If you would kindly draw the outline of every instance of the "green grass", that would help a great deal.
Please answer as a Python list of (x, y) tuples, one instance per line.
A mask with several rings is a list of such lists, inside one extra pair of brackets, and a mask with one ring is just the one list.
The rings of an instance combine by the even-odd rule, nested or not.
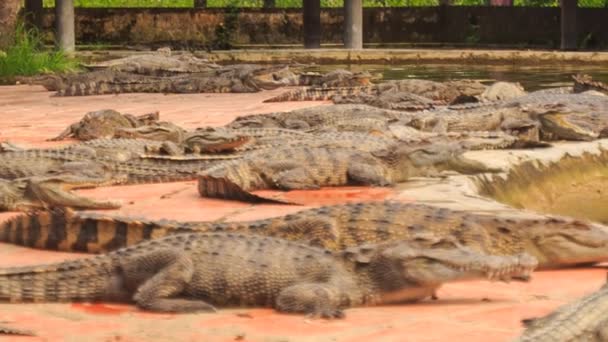
[(32, 30), (26, 30), (20, 23), (15, 32), (13, 41), (0, 57), (0, 79), (9, 80), (16, 76), (30, 76), (44, 73), (72, 71), (78, 69), (78, 62), (74, 59), (67, 56), (61, 52), (57, 51), (46, 51), (42, 50), (41, 40), (38, 34)]

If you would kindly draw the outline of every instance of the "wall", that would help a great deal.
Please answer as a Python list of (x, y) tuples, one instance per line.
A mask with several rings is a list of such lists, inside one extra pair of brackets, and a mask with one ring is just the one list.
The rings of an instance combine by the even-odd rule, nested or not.
[[(538, 45), (554, 48), (559, 46), (560, 8), (492, 7), (453, 7), (383, 8), (364, 8), (364, 43), (468, 43), (526, 45)], [(173, 41), (206, 43), (213, 40), (216, 27), (222, 23), (225, 15), (223, 9), (77, 9), (77, 34), (79, 43), (91, 43), (146, 44)], [(238, 14), (238, 28), (234, 43), (239, 44), (300, 44), (303, 40), (301, 11), (297, 9), (243, 9)], [(579, 8), (579, 41), (608, 47), (608, 8), (593, 9)], [(322, 9), (322, 43), (342, 43), (343, 16), (342, 9)], [(52, 11), (47, 10), (44, 19), (45, 27), (51, 29), (54, 18)]]

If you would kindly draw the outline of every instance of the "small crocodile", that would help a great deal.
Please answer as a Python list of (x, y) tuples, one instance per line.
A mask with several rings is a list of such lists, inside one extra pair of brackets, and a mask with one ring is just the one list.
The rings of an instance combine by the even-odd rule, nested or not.
[(201, 196), (258, 202), (266, 199), (250, 192), (256, 190), (274, 188), (285, 190), (306, 189), (317, 189), (323, 186), (365, 185), (386, 186), (405, 181), (411, 177), (437, 175), (440, 171), (449, 170), (470, 174), (486, 172), (499, 172), (499, 170), (489, 168), (479, 162), (467, 159), (461, 155), (464, 151), (460, 145), (432, 143), (415, 146), (397, 143), (382, 149), (369, 152), (354, 148), (333, 147), (329, 148), (293, 147), (250, 154), (238, 160), (220, 163), (200, 172), (198, 178), (198, 190)]
[(520, 342), (558, 342), (597, 341), (597, 342), (608, 341), (608, 283), (602, 286), (599, 290), (593, 293), (560, 307), (548, 315), (543, 317), (522, 320), (526, 328), (522, 335), (515, 341)]
[(114, 110), (107, 109), (87, 113), (79, 122), (70, 125), (56, 137), (47, 140), (56, 141), (68, 138), (75, 138), (81, 140), (90, 140), (100, 138), (112, 138), (117, 130), (121, 128), (133, 128), (157, 122), (159, 118), (159, 113), (157, 112), (138, 116), (134, 116), (130, 114), (122, 114)]
[(529, 218), (487, 215), (420, 204), (386, 201), (382, 202), (353, 203), (327, 206), (303, 210), (287, 215), (246, 222), (186, 222), (115, 216), (95, 213), (58, 209), (18, 215), (0, 225), (0, 241), (36, 248), (55, 250), (95, 253), (106, 252), (135, 244), (144, 240), (155, 239), (172, 234), (188, 232), (229, 231), (276, 237), (303, 242), (335, 251), (368, 243), (380, 243), (390, 241), (407, 241), (426, 235), (455, 238), (462, 245), (487, 254), (500, 255), (514, 255), (518, 253), (528, 253), (538, 259), (540, 268), (554, 268), (608, 261), (608, 228), (599, 224), (552, 216), (546, 216)]
[(400, 241), (365, 245), (334, 252), (277, 238), (221, 232), (178, 234), (141, 243), (103, 255), (51, 264), (0, 269), (0, 300), (13, 303), (24, 302), (113, 301), (134, 303), (140, 309), (159, 312), (215, 312), (215, 306), (268, 306), (287, 313), (300, 313), (323, 318), (342, 318), (344, 308), (392, 303), (414, 302), (433, 296), (442, 284), (454, 281), (481, 279), (508, 281), (515, 278), (527, 278), (538, 264), (528, 253), (505, 256), (488, 255), (462, 246), (448, 238), (421, 237), (413, 241)]

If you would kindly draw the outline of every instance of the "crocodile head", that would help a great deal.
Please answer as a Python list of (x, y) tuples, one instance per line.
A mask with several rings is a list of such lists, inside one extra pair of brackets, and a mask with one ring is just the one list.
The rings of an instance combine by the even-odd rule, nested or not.
[(169, 141), (177, 143), (180, 143), (185, 132), (181, 127), (168, 122), (158, 122), (160, 123), (142, 126), (134, 128), (120, 128), (115, 131), (114, 138), (144, 139), (160, 141)]
[(437, 287), (446, 282), (464, 280), (483, 279), (508, 281), (514, 279), (527, 279), (538, 264), (537, 260), (530, 255), (525, 253), (508, 256), (489, 255), (463, 246), (450, 237), (429, 236), (419, 237), (412, 240), (391, 242), (374, 245), (364, 245), (345, 249), (342, 254), (346, 259), (357, 264), (370, 264), (371, 278), (382, 288), (389, 290), (394, 290), (407, 284), (410, 286)]
[(199, 128), (192, 133), (184, 140), (183, 144), (187, 152), (196, 153), (214, 153), (227, 151), (231, 151), (243, 145), (251, 140), (252, 137), (227, 129), (212, 127), (206, 127), (204, 128)]
[(597, 139), (608, 126), (604, 115), (595, 112), (589, 113), (582, 113), (572, 112), (568, 113), (553, 112), (537, 116), (541, 124), (541, 129), (543, 136), (553, 139), (577, 140), (588, 141)]
[(71, 175), (58, 175), (56, 176), (39, 176), (6, 181), (8, 180), (0, 180), (0, 210), (10, 210), (27, 211), (40, 209), (44, 209), (50, 207), (69, 207), (81, 209), (115, 209), (121, 206), (121, 202), (111, 201), (99, 201), (77, 195), (70, 190), (84, 188), (116, 184), (126, 181), (126, 176), (103, 178), (94, 178)]
[(600, 262), (608, 260), (608, 227), (598, 224), (563, 218), (554, 217), (547, 220), (532, 220), (521, 227), (521, 232), (525, 238), (526, 250), (538, 259), (540, 265), (544, 268), (560, 267), (579, 264)]
[(257, 88), (265, 90), (272, 90), (281, 87), (295, 85), (299, 85), (299, 76), (287, 67), (284, 67), (279, 69), (272, 68), (268, 68), (255, 71), (251, 76), (250, 82), (254, 84)]
[(406, 144), (399, 144), (396, 148), (392, 147), (385, 150), (377, 151), (373, 152), (374, 155), (381, 158), (402, 172), (408, 173), (409, 177), (416, 176), (429, 176), (441, 171), (454, 171), (465, 174), (472, 174), (488, 172), (501, 172), (502, 170), (489, 167), (482, 163), (463, 156), (464, 149), (462, 145), (457, 143), (424, 142), (414, 146)]

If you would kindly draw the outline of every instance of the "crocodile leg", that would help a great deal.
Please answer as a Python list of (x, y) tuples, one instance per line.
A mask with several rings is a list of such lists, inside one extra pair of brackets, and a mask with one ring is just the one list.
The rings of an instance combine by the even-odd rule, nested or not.
[(194, 267), (192, 259), (183, 251), (171, 249), (158, 250), (132, 258), (127, 258), (122, 265), (122, 269), (127, 288), (133, 286), (130, 282), (139, 283), (141, 279), (145, 281), (138, 288), (133, 298), (139, 308), (160, 312), (215, 312), (216, 308), (201, 300), (191, 300), (175, 298), (169, 298), (183, 293), (189, 283), (193, 281)]

